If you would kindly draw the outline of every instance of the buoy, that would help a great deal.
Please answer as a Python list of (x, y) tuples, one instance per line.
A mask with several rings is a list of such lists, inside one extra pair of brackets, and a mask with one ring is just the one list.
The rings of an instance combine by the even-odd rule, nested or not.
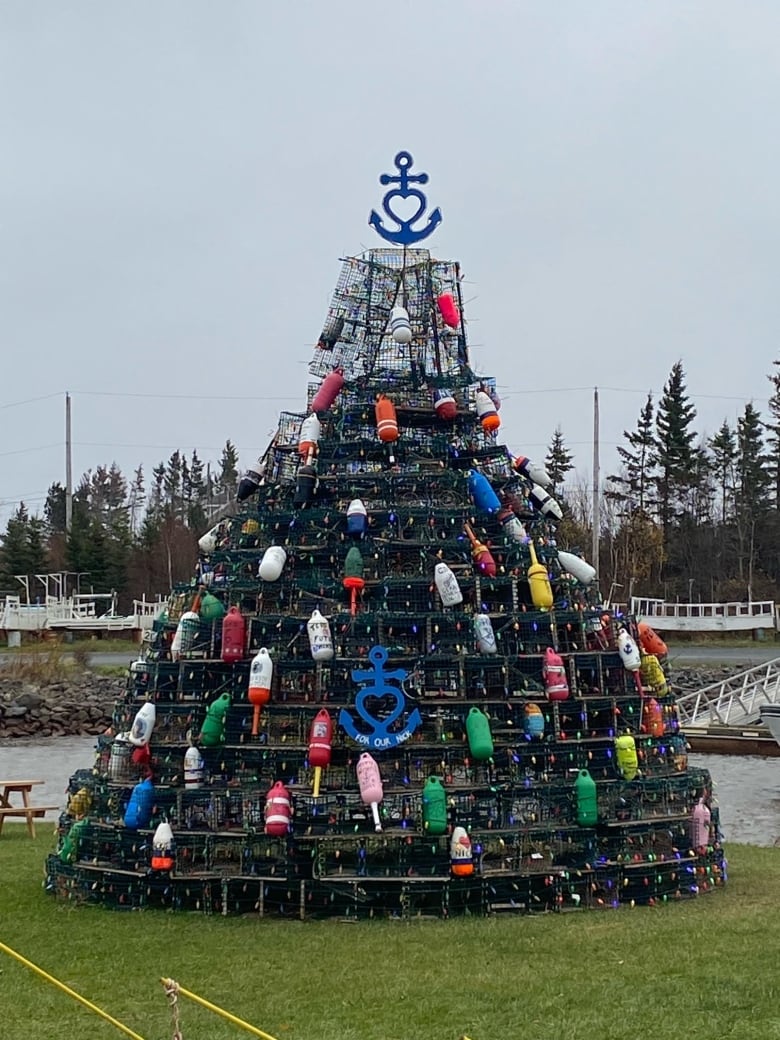
[(463, 877), (472, 875), (474, 871), (473, 857), (471, 840), (466, 830), (461, 826), (456, 826), (453, 830), (450, 845), (451, 872), (454, 876)]
[(408, 311), (402, 306), (397, 306), (392, 308), (390, 316), (390, 329), (393, 340), (397, 343), (403, 345), (409, 344), (412, 339), (412, 331)]
[(394, 403), (385, 394), (379, 393), (376, 398), (375, 413), (378, 438), (384, 443), (392, 443), (398, 439), (399, 433), (396, 410)]
[(159, 871), (171, 871), (174, 866), (174, 838), (172, 829), (168, 821), (161, 821), (155, 830), (152, 841), (152, 848), (151, 869)]
[(468, 483), (470, 493), (477, 509), (490, 514), (499, 512), (501, 504), (495, 491), (487, 478), (477, 470), (471, 469), (469, 475)]
[(317, 488), (318, 482), (317, 469), (313, 464), (307, 463), (300, 466), (297, 471), (296, 478), (296, 485), (293, 500), (293, 505), (297, 507), (307, 505), (312, 499)]
[(596, 577), (596, 571), (594, 567), (581, 557), (571, 553), (562, 550), (558, 550), (557, 556), (562, 569), (573, 577), (584, 586), (588, 586), (593, 583)]
[(364, 565), (362, 555), (357, 546), (353, 545), (347, 553), (344, 565), (344, 576), (342, 580), (342, 586), (350, 592), (350, 613), (354, 617), (357, 611), (357, 595), (365, 586), (363, 575)]
[(252, 661), (250, 668), (248, 695), (249, 702), (254, 708), (251, 734), (253, 737), (258, 735), (259, 724), (261, 709), (270, 701), (273, 672), (273, 664), (268, 650), (264, 647), (259, 649)]
[(494, 751), (494, 747), (489, 718), (478, 708), (472, 705), (466, 717), (466, 728), (469, 750), (474, 758), (481, 761), (490, 759)]
[(287, 559), (287, 554), (282, 546), (272, 545), (266, 549), (259, 565), (258, 570), (258, 577), (265, 581), (273, 582), (279, 579)]
[(538, 562), (533, 541), (529, 539), (528, 546), (531, 562), (527, 570), (527, 576), (532, 602), (536, 609), (544, 611), (552, 609), (554, 599), (553, 594), (546, 567)]
[(445, 324), (452, 328), (457, 328), (460, 323), (460, 311), (451, 292), (445, 292), (438, 295), (436, 302), (443, 320)]
[(446, 389), (435, 389), (433, 393), (433, 401), (435, 414), (440, 420), (451, 422), (457, 417), (457, 405), (455, 399), (450, 391)]
[(134, 787), (124, 814), (124, 824), (129, 829), (146, 828), (150, 823), (153, 812), (155, 793), (151, 778), (147, 777)]
[(598, 820), (597, 786), (595, 782), (587, 769), (580, 769), (575, 784), (575, 791), (577, 807), (577, 821), (580, 826), (594, 826)]
[(222, 622), (221, 657), (222, 661), (228, 663), (243, 660), (246, 634), (246, 625), (244, 617), (236, 605), (230, 607)]
[(498, 514), (498, 519), (501, 525), (502, 530), (506, 536), (516, 543), (522, 543), (526, 541), (528, 537), (525, 527), (511, 508), (506, 507), (502, 507)]
[(224, 743), (225, 739), (226, 721), (227, 714), (232, 702), (230, 693), (224, 692), (211, 703), (207, 709), (205, 718), (201, 729), (200, 740), (203, 745), (207, 747), (217, 746)]
[(265, 819), (264, 830), (267, 835), (282, 837), (287, 835), (291, 828), (292, 806), (289, 792), (282, 781), (277, 781), (266, 794), (265, 811)]
[(536, 463), (524, 456), (517, 456), (512, 459), (512, 467), (519, 473), (544, 489), (549, 488), (553, 486), (553, 482), (544, 466)]
[(307, 630), (313, 661), (330, 661), (334, 656), (334, 649), (329, 622), (316, 607), (307, 623)]
[(663, 709), (659, 703), (653, 696), (644, 700), (642, 711), (642, 730), (647, 734), (653, 737), (662, 737), (665, 729)]
[(665, 657), (668, 653), (668, 649), (667, 645), (661, 637), (652, 629), (648, 623), (643, 621), (638, 624), (639, 641), (642, 649), (645, 653), (654, 655), (658, 658)]
[(337, 366), (324, 379), (311, 401), (310, 412), (321, 412), (330, 409), (344, 385), (343, 369)]
[(476, 569), (479, 573), (489, 577), (495, 577), (497, 568), (495, 561), (487, 546), (476, 538), (472, 529), (469, 524), (464, 524), (464, 528), (471, 544), (472, 558)]
[(647, 687), (653, 692), (656, 697), (665, 697), (669, 692), (669, 687), (664, 673), (656, 656), (651, 654), (640, 654), (641, 661), (640, 670), (643, 685)]
[(490, 397), (483, 389), (476, 392), (476, 407), (477, 415), (484, 431), (488, 433), (494, 433), (501, 426), (501, 421), (494, 404)]
[(569, 687), (563, 660), (560, 655), (548, 646), (545, 651), (542, 672), (547, 699), (551, 701), (566, 700), (569, 696)]
[(366, 507), (361, 499), (353, 499), (349, 504), (346, 515), (347, 517), (347, 532), (350, 536), (361, 538), (365, 535), (368, 527), (368, 519)]
[(524, 734), (528, 737), (534, 739), (539, 739), (543, 737), (544, 733), (544, 716), (539, 706), (533, 703), (525, 704), (524, 711), (523, 726)]
[(184, 756), (184, 783), (187, 790), (200, 788), (204, 779), (205, 769), (205, 762), (198, 748), (193, 745), (188, 748)]
[(615, 739), (616, 762), (618, 772), (625, 780), (630, 781), (634, 779), (638, 773), (638, 760), (635, 742), (633, 735), (628, 734), (620, 736)]
[(186, 656), (194, 647), (199, 633), (200, 619), (199, 614), (192, 610), (183, 612), (180, 618), (170, 648), (172, 660), (176, 661)]
[(625, 668), (631, 672), (639, 671), (641, 664), (641, 659), (639, 650), (634, 641), (625, 629), (621, 628), (617, 635), (617, 644), (620, 655)]
[(448, 825), (446, 798), (446, 792), (440, 777), (433, 775), (428, 777), (424, 785), (422, 795), (422, 808), (423, 830), (428, 835), (437, 836), (445, 833)]
[(383, 786), (380, 772), (377, 763), (369, 753), (365, 752), (360, 755), (357, 765), (357, 776), (362, 801), (371, 807), (375, 831), (382, 832), (382, 827), (379, 814), (379, 804), (383, 799)]
[(693, 810), (691, 815), (690, 836), (691, 844), (695, 850), (699, 850), (706, 849), (710, 842), (711, 811), (701, 797)]
[(199, 615), (201, 620), (206, 622), (221, 621), (225, 615), (226, 611), (223, 603), (220, 599), (209, 592), (205, 592), (202, 597), (199, 609)]
[(497, 647), (496, 640), (490, 617), (485, 614), (480, 614), (475, 616), (473, 625), (477, 644), (479, 651), (484, 654), (491, 655), (497, 653)]
[(303, 421), (301, 426), (299, 438), (298, 451), (299, 456), (305, 461), (309, 461), (312, 456), (316, 453), (321, 434), (321, 423), (315, 411), (311, 412)]
[(136, 714), (134, 721), (128, 736), (130, 743), (137, 747), (143, 747), (149, 743), (156, 719), (156, 712), (154, 703), (147, 701), (141, 707)]
[(259, 457), (253, 469), (248, 469), (243, 475), (239, 483), (236, 495), (237, 502), (243, 502), (252, 495), (260, 485), (263, 476), (261, 476), (264, 464), (263, 458)]
[(199, 538), (198, 545), (200, 553), (206, 556), (211, 555), (216, 549), (218, 542), (219, 531), (221, 524), (215, 525)]
[(463, 595), (456, 577), (447, 564), (440, 562), (434, 567), (434, 582), (444, 607), (454, 606), (463, 602)]
[(314, 768), (313, 797), (318, 798), (322, 771), (331, 763), (333, 724), (329, 713), (322, 708), (314, 718), (310, 729), (308, 751), (309, 766)]
[(560, 521), (563, 515), (560, 506), (556, 500), (538, 484), (534, 484), (528, 496), (532, 504), (546, 519)]

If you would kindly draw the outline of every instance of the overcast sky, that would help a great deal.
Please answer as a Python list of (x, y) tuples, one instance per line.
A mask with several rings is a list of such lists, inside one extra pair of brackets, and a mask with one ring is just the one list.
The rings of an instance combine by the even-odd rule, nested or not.
[(311, 357), (344, 256), (381, 243), (366, 221), (384, 193), (377, 180), (404, 148), (429, 175), (428, 198), (445, 219), (429, 243), (434, 255), (462, 263), (472, 362), (479, 373), (497, 377), (503, 400), (501, 437), (515, 452), (541, 458), (558, 423), (584, 480), (591, 474), (592, 387), (600, 386), (603, 473), (614, 469), (614, 446), (635, 423), (649, 388), (659, 393), (675, 361), (682, 358), (700, 433), (710, 435), (752, 401), (765, 413), (778, 327), (780, 3), (740, 1), (401, 0), (393, 5), (357, 0), (87, 2), (3, 0), (0, 6), (0, 355), (0, 522), (22, 498), (38, 511), (53, 480), (64, 481), (64, 392), (73, 397), (74, 480), (90, 467), (116, 461), (128, 477), (140, 462), (147, 471), (177, 448), (215, 462), (227, 437), (238, 446), (245, 466), (268, 444), (280, 409), (303, 410)]

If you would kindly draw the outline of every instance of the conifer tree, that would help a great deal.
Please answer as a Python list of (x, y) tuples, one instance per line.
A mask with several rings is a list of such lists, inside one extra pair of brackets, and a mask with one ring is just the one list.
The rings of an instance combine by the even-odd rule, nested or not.
[(555, 429), (545, 460), (546, 469), (553, 483), (554, 490), (558, 490), (564, 479), (566, 474), (574, 468), (572, 454), (566, 447), (560, 424)]
[(780, 359), (772, 362), (776, 369), (768, 378), (773, 387), (773, 392), (768, 402), (768, 408), (772, 419), (764, 424), (769, 432), (767, 439), (768, 455), (767, 459), (768, 469), (771, 480), (771, 488), (772, 504), (775, 510), (780, 510)]
[(695, 446), (696, 433), (692, 426), (697, 411), (686, 393), (685, 377), (682, 362), (678, 361), (673, 365), (658, 406), (656, 417), (656, 435), (653, 455), (656, 471), (653, 481), (657, 494), (658, 515), (666, 537), (673, 521), (678, 514), (688, 507), (689, 492), (698, 486), (701, 478), (699, 451)]
[(607, 477), (610, 487), (606, 494), (613, 501), (624, 504), (628, 512), (638, 511), (643, 513), (650, 512), (652, 503), (653, 454), (655, 446), (655, 439), (653, 427), (654, 409), (652, 393), (648, 393), (648, 397), (639, 414), (636, 429), (632, 432), (624, 431), (623, 435), (629, 447), (619, 445), (617, 451), (622, 463), (621, 473)]
[(712, 459), (712, 471), (716, 481), (720, 502), (720, 523), (725, 525), (735, 490), (735, 465), (738, 452), (736, 435), (725, 418), (718, 432), (708, 443)]

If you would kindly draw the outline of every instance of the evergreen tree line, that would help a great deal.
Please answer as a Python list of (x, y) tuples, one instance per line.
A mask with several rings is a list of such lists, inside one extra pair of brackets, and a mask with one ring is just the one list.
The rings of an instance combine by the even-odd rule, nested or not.
[[(680, 360), (672, 368), (657, 403), (650, 392), (640, 410), (635, 429), (623, 432), (618, 472), (607, 477), (601, 492), (599, 573), (602, 591), (615, 586), (622, 591), (612, 599), (625, 602), (631, 594), (669, 599), (715, 601), (778, 598), (780, 572), (780, 361), (775, 361), (766, 418), (749, 402), (733, 427), (725, 419), (715, 435), (706, 439), (695, 431), (696, 408), (687, 393), (683, 366)], [(129, 483), (115, 464), (85, 473), (73, 494), (71, 530), (66, 536), (65, 490), (59, 482), (50, 486), (42, 516), (32, 515), (21, 502), (0, 539), (0, 594), (21, 590), (14, 576), (66, 571), (83, 575), (85, 590), (118, 593), (121, 606), (128, 608), (133, 598), (168, 590), (174, 582), (190, 579), (197, 543), (215, 509), (234, 498), (238, 477), (238, 457), (235, 447), (227, 440), (215, 474), (193, 453), (189, 459), (177, 451), (153, 469), (150, 483), (139, 466)], [(560, 545), (590, 553), (593, 520), (590, 489), (565, 482), (575, 463), (560, 426), (555, 427), (544, 461), (565, 516), (557, 536)]]
[[(227, 440), (215, 473), (205, 466), (194, 450), (189, 459), (178, 450), (152, 470), (151, 481), (147, 481), (139, 465), (129, 483), (116, 464), (86, 472), (73, 493), (70, 533), (66, 532), (66, 490), (59, 482), (50, 485), (41, 517), (30, 513), (23, 501), (9, 520), (0, 541), (0, 594), (21, 594), (22, 588), (16, 577), (67, 571), (72, 575), (69, 590), (80, 587), (82, 592), (116, 592), (121, 609), (129, 609), (133, 599), (166, 591), (176, 582), (190, 579), (198, 538), (208, 526), (210, 514), (235, 496), (238, 477), (238, 454), (234, 444)], [(33, 588), (43, 595), (43, 585), (32, 583)]]

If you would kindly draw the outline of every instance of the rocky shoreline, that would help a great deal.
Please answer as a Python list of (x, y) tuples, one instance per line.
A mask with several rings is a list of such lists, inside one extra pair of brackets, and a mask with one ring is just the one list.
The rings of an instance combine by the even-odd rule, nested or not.
[(63, 681), (45, 682), (0, 678), (0, 743), (26, 738), (99, 735), (110, 726), (114, 703), (124, 690), (125, 682), (123, 678), (108, 678), (87, 671)]
[[(126, 688), (124, 678), (108, 678), (86, 671), (65, 681), (46, 683), (0, 677), (0, 743), (25, 738), (98, 735), (110, 727), (114, 703)], [(676, 695), (705, 686), (729, 677), (734, 671), (733, 666), (722, 666), (676, 669), (671, 676), (673, 689)]]

